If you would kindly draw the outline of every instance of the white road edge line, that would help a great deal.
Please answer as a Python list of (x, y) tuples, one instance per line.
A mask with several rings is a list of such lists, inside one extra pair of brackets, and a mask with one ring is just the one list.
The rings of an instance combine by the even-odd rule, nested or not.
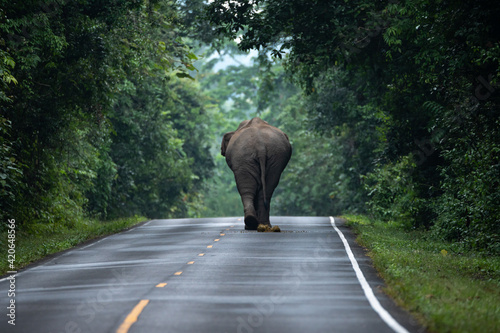
[(357, 261), (346, 239), (340, 229), (337, 228), (334, 217), (330, 216), (330, 221), (332, 226), (337, 233), (341, 239), (343, 243), (348, 256), (350, 260), (359, 282), (365, 294), (365, 295), (374, 311), (378, 314), (385, 323), (397, 333), (409, 333), (405, 328), (398, 323), (380, 303), (374, 294), (359, 266)]

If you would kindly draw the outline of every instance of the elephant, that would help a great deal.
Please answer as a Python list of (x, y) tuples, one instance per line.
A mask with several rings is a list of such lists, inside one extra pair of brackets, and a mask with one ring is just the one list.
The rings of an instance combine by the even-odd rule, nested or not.
[(242, 121), (236, 131), (224, 134), (221, 145), (221, 155), (225, 156), (228, 167), (233, 171), (238, 191), (242, 200), (244, 211), (245, 230), (256, 230), (259, 224), (270, 225), (270, 204), (273, 193), (279, 182), (281, 175), (292, 155), (292, 147), (286, 134), (279, 129), (272, 126), (262, 119), (256, 117), (249, 120)]

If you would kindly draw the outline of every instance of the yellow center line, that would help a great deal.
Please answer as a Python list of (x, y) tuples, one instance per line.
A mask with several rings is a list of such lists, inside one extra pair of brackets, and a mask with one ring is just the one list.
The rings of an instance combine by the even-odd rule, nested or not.
[(199, 256), (204, 256), (204, 253), (200, 253), (200, 254), (197, 255)]
[(208, 245), (207, 248), (212, 248), (214, 246), (212, 245)]
[(220, 240), (221, 239), (216, 239), (213, 241), (217, 241), (216, 242)]
[(167, 284), (168, 283), (158, 283), (160, 284), (156, 285), (156, 287), (161, 288), (165, 287)]
[(182, 271), (177, 271), (179, 272), (174, 273), (174, 275), (178, 275), (177, 276), (182, 274)]
[(133, 309), (127, 316), (124, 321), (121, 325), (117, 330), (116, 333), (127, 333), (132, 325), (137, 321), (138, 317), (149, 302), (149, 300), (141, 300)]
[(223, 233), (221, 233), (220, 236), (225, 236), (225, 234)]
[(191, 261), (186, 264), (194, 264), (194, 261)]

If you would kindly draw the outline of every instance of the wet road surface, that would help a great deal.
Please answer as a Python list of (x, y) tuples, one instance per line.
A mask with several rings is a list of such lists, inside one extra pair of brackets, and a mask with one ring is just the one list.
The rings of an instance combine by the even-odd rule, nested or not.
[(2, 311), (0, 332), (45, 332), (50, 333), (75, 332), (274, 332), (424, 332), (409, 315), (397, 307), (381, 290), (383, 284), (360, 247), (355, 244), (352, 233), (343, 225), (342, 220), (325, 217), (271, 217), (272, 224), (280, 226), (282, 233), (261, 233), (245, 230), (241, 218), (225, 218), (153, 220), (129, 230), (66, 252), (18, 273), (16, 277), (15, 314), (15, 326), (8, 324), (9, 279), (0, 280), (0, 298)]

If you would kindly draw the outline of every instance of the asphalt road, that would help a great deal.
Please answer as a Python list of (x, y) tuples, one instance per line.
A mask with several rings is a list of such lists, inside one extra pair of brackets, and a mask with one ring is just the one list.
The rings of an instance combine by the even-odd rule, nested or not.
[[(272, 217), (271, 222), (281, 227), (282, 233), (259, 233), (255, 231), (245, 231), (243, 221), (238, 218), (152, 220), (140, 226), (63, 253), (18, 273), (15, 279), (15, 297), (7, 297), (10, 284), (9, 279), (0, 279), (1, 332), (45, 332), (50, 333), (75, 332), (246, 332), (287, 332), (424, 332), (411, 317), (396, 306), (381, 290), (383, 283), (377, 276), (363, 250), (354, 243), (353, 236), (340, 220), (326, 217)], [(8, 307), (11, 299), (15, 300), (15, 326), (9, 324)], [(356, 258), (349, 258), (348, 246)]]

